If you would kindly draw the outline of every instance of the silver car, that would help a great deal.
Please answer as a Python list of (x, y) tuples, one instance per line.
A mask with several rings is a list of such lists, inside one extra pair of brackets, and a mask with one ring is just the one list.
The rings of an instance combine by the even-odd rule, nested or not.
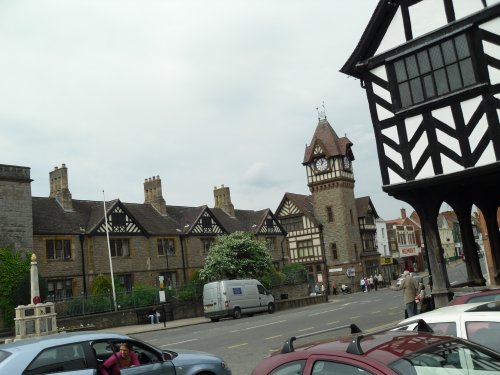
[(25, 375), (48, 374), (96, 375), (100, 374), (99, 367), (108, 357), (115, 354), (120, 344), (125, 342), (131, 344), (141, 366), (120, 369), (122, 375), (156, 374), (167, 375), (193, 375), (198, 374), (231, 375), (231, 371), (223, 359), (212, 354), (192, 351), (181, 351), (161, 350), (151, 345), (125, 335), (120, 334), (97, 332), (79, 332), (77, 333), (62, 333), (30, 339), (26, 339), (6, 344), (0, 346), (0, 374), (21, 374)]

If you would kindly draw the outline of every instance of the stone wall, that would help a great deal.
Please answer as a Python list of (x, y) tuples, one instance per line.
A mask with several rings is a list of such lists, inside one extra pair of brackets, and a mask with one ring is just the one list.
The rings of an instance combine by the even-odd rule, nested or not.
[(32, 251), (33, 243), (33, 230), (32, 207), (30, 168), (0, 164), (0, 229), (0, 247), (4, 247), (11, 246), (15, 249)]

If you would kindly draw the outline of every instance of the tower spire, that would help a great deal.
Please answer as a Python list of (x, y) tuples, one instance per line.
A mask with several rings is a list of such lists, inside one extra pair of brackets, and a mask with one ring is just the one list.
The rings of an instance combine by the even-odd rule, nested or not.
[(319, 121), (327, 119), (325, 106), (323, 101), (321, 106), (317, 106), (316, 108), (318, 115), (318, 119)]

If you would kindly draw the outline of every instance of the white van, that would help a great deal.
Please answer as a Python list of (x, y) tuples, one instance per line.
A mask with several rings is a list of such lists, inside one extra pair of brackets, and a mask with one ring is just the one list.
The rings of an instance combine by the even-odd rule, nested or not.
[(243, 313), (250, 316), (257, 312), (261, 312), (265, 311), (272, 313), (275, 311), (274, 298), (264, 287), (258, 280), (252, 279), (244, 280), (223, 280), (208, 283), (204, 285), (203, 294), (204, 316), (215, 322), (222, 318), (231, 316), (238, 320)]

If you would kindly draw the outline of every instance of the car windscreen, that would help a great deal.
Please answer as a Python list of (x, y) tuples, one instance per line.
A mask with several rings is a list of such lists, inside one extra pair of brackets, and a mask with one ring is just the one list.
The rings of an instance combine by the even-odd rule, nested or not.
[(465, 325), (468, 340), (475, 342), (479, 344), (487, 347), (500, 353), (500, 322), (490, 321), (468, 321)]
[(413, 353), (397, 360), (390, 364), (389, 367), (401, 375), (423, 375), (428, 374), (437, 375), (455, 373), (463, 374), (472, 373), (487, 373), (496, 374), (500, 373), (500, 354), (488, 350), (469, 342), (461, 340), (451, 341), (428, 347), (424, 350)]
[(4, 360), (11, 355), (11, 353), (3, 350), (0, 350), (0, 363)]
[[(457, 336), (457, 331), (456, 322), (437, 322), (435, 323), (427, 323), (432, 329), (436, 334), (441, 334), (453, 336)], [(417, 328), (416, 326), (415, 331)]]

